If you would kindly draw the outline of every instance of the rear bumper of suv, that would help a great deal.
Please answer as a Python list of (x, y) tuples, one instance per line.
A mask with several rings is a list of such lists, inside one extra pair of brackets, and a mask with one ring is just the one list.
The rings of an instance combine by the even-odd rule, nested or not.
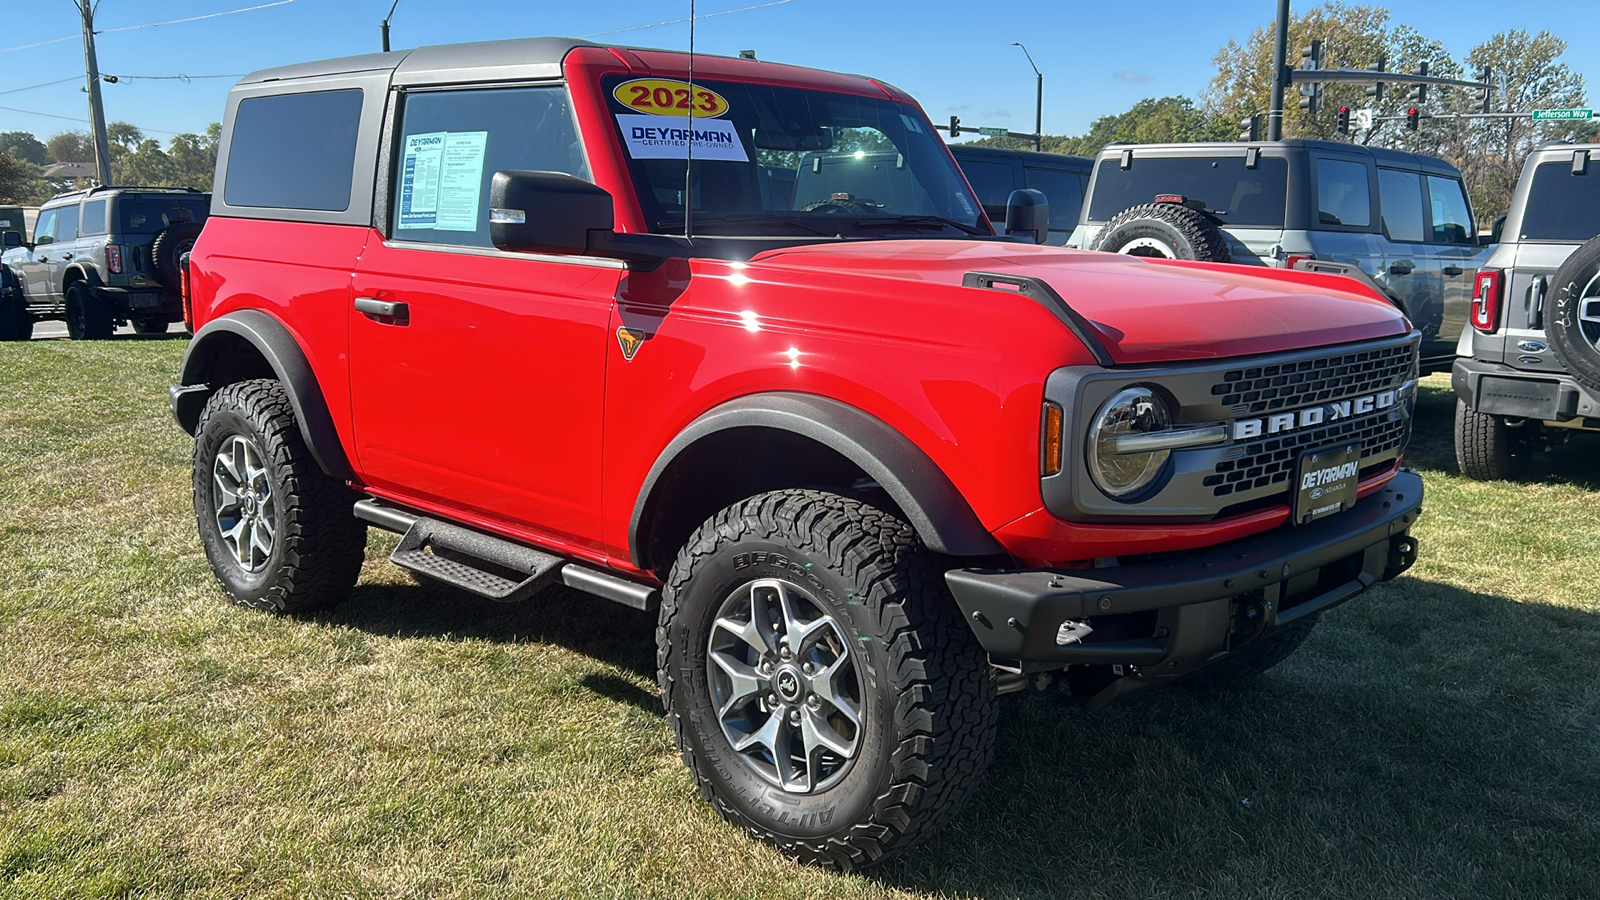
[(96, 298), (106, 305), (114, 314), (121, 317), (162, 315), (169, 317), (171, 321), (182, 320), (182, 300), (179, 294), (156, 288), (135, 288), (99, 286), (93, 289)]
[[(1600, 420), (1600, 400), (1564, 372), (1535, 372), (1516, 369), (1507, 365), (1458, 357), (1452, 368), (1452, 387), (1457, 395), (1468, 407), (1481, 414), (1556, 423), (1571, 423), (1577, 420)], [(1583, 427), (1600, 426), (1586, 421)]]
[(1078, 664), (1134, 667), (1136, 675), (1152, 681), (1192, 671), (1277, 630), (1346, 601), (1373, 584), (1396, 577), (1415, 561), (1416, 541), (1408, 535), (1420, 512), (1423, 494), (1421, 477), (1403, 469), (1386, 485), (1345, 512), (1299, 527), (1288, 527), (1167, 559), (1107, 568), (1007, 570), (965, 568), (947, 571), (946, 581), (978, 639), (996, 662), (1028, 672)]

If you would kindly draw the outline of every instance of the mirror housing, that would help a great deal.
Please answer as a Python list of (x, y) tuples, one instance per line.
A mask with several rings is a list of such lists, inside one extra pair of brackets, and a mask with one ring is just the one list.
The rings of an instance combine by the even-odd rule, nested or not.
[(1013, 191), (1008, 197), (1004, 227), (1006, 235), (1032, 235), (1034, 243), (1044, 245), (1048, 240), (1049, 206), (1046, 195), (1035, 189), (1024, 188)]
[(1501, 215), (1493, 221), (1487, 243), (1492, 244), (1496, 244), (1500, 242), (1507, 216)]
[(522, 170), (501, 170), (493, 175), (490, 188), (490, 241), (502, 251), (559, 254), (583, 254), (589, 251), (591, 231), (610, 232), (614, 226), (614, 200), (608, 192), (589, 181), (564, 173)]
[(38, 246), (53, 243), (55, 239), (50, 235), (36, 236), (33, 246)]
[(3, 236), (3, 246), (6, 248), (20, 247), (25, 245), (21, 234), (13, 231), (6, 231)]

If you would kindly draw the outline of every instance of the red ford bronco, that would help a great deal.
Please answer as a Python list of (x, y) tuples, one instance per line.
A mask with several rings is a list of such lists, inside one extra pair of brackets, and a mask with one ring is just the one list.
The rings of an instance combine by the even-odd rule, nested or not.
[(1040, 247), (1049, 214), (1037, 192), (1017, 191), (998, 236), (923, 111), (900, 90), (875, 80), (754, 61), (536, 39), (420, 49), (279, 68), (246, 76), (228, 98), (211, 213), (187, 270), (193, 337), (170, 405), (194, 440), (194, 500), (201, 540), (224, 593), (241, 605), (289, 614), (339, 601), (358, 577), (368, 525), (402, 533), (393, 562), (489, 599), (519, 601), (556, 582), (658, 614), (659, 687), (685, 761), (705, 796), (727, 819), (800, 859), (844, 869), (872, 863), (909, 846), (948, 819), (979, 783), (993, 751), (998, 693), (1057, 685), (1095, 705), (1174, 678), (1248, 678), (1291, 653), (1324, 611), (1409, 567), (1423, 485), (1402, 464), (1415, 388), (1419, 337), (1393, 305), (1351, 280), (1323, 274), (1156, 260)]

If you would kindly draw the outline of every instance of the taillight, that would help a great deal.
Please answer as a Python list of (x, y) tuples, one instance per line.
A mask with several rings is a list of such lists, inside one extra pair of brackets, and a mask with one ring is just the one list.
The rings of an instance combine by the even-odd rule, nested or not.
[(108, 271), (112, 274), (123, 274), (124, 270), (123, 263), (123, 255), (121, 245), (113, 244), (108, 243), (105, 248), (106, 263)]
[(1475, 278), (1470, 308), (1470, 321), (1475, 328), (1485, 333), (1492, 333), (1497, 329), (1503, 290), (1503, 274), (1501, 270), (1485, 269), (1480, 271)]
[(194, 332), (194, 320), (192, 303), (189, 265), (190, 261), (190, 254), (186, 252), (179, 257), (180, 291), (183, 319), (189, 331)]
[(1044, 408), (1042, 431), (1041, 470), (1044, 477), (1058, 474), (1062, 468), (1062, 446), (1063, 412), (1060, 406), (1046, 401)]
[(1313, 259), (1315, 256), (1308, 254), (1291, 254), (1286, 257), (1284, 268), (1293, 270), (1298, 262), (1305, 260)]

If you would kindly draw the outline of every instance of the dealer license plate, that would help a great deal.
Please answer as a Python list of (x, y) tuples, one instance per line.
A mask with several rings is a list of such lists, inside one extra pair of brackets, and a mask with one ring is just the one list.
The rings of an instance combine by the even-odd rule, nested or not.
[(1356, 503), (1361, 453), (1358, 443), (1319, 449), (1302, 454), (1297, 469), (1297, 491), (1294, 509), (1294, 523), (1305, 524), (1350, 508)]

